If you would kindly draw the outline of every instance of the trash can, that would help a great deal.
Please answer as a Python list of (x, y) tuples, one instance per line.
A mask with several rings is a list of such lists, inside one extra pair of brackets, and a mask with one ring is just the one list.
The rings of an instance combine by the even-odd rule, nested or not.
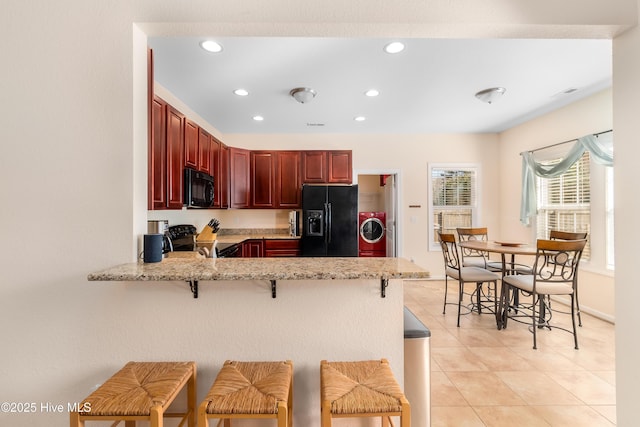
[(430, 331), (408, 308), (404, 306), (404, 392), (411, 406), (411, 421), (412, 427), (430, 427), (430, 412), (431, 408), (430, 391)]

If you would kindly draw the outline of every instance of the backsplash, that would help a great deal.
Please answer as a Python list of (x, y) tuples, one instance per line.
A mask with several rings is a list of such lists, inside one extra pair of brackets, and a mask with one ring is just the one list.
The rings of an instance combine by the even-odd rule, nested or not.
[[(230, 209), (226, 210), (204, 209), (184, 209), (180, 210), (155, 210), (147, 212), (147, 220), (168, 220), (170, 226), (182, 224), (189, 224), (194, 225), (199, 232), (213, 218), (217, 218), (220, 222), (220, 229), (219, 234), (241, 234), (248, 230), (257, 229), (263, 231), (266, 229), (274, 230), (285, 230), (282, 232), (288, 232), (289, 222), (289, 210), (259, 209)], [(241, 232), (236, 233), (235, 230), (244, 230)], [(279, 231), (273, 233), (279, 235)]]

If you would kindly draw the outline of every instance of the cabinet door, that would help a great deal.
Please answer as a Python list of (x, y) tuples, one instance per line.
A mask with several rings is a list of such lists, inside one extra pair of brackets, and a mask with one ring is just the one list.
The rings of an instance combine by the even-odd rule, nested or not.
[(183, 156), (184, 136), (184, 125), (185, 117), (177, 110), (169, 105), (167, 107), (167, 131), (166, 135), (167, 147), (167, 207), (170, 209), (181, 209), (183, 205), (183, 168), (184, 160)]
[(275, 207), (275, 154), (271, 151), (252, 151), (250, 155), (251, 159), (251, 205), (255, 208), (271, 208)]
[(302, 183), (327, 183), (327, 151), (304, 151), (302, 154)]
[(167, 156), (166, 133), (166, 104), (162, 99), (155, 97), (152, 102), (151, 109), (151, 122), (149, 139), (148, 162), (148, 209), (165, 209), (167, 205)]
[(263, 240), (248, 240), (243, 243), (243, 257), (256, 258), (263, 257)]
[(332, 151), (328, 152), (328, 183), (341, 183), (352, 184), (352, 154), (351, 150), (344, 150), (342, 151)]
[(219, 160), (217, 163), (219, 166), (219, 174), (217, 175), (218, 179), (218, 183), (214, 183), (214, 187), (216, 188), (216, 195), (218, 194), (217, 191), (219, 191), (219, 207), (224, 209), (229, 208), (230, 178), (230, 151), (229, 147), (219, 141)]
[(230, 147), (230, 208), (250, 208), (250, 151), (248, 150)]
[(184, 163), (185, 167), (187, 167), (198, 170), (198, 161), (199, 151), (198, 147), (199, 129), (198, 125), (194, 122), (187, 119), (185, 122), (185, 130), (184, 143), (185, 147), (184, 151), (185, 155)]
[(199, 170), (207, 174), (213, 175), (212, 160), (213, 155), (212, 150), (212, 138), (210, 134), (204, 130), (200, 128), (199, 130), (198, 145), (198, 153), (199, 151), (198, 160)]
[(276, 166), (276, 194), (277, 200), (276, 207), (287, 209), (301, 207), (301, 152), (297, 151), (279, 151), (275, 153), (277, 157)]

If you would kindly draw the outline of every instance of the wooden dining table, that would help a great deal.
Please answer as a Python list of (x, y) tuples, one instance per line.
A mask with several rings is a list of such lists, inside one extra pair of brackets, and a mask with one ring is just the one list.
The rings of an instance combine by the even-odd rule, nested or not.
[[(522, 268), (522, 264), (516, 263), (516, 256), (536, 256), (536, 247), (526, 243), (499, 241), (492, 241), (470, 240), (457, 243), (462, 248), (470, 249), (474, 251), (500, 254), (501, 258), (502, 272), (502, 277), (511, 274), (516, 274), (518, 268)], [(502, 329), (509, 303), (506, 299), (505, 287), (502, 284), (496, 315), (496, 323), (498, 329)]]

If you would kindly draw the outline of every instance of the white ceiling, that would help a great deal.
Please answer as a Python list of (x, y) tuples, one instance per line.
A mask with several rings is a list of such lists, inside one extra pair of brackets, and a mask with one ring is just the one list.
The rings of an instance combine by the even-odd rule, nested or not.
[[(499, 132), (611, 86), (612, 73), (611, 40), (525, 39), (403, 39), (407, 49), (395, 56), (382, 51), (389, 39), (353, 38), (216, 37), (225, 50), (216, 54), (204, 51), (198, 44), (206, 37), (150, 37), (148, 42), (154, 53), (156, 80), (222, 133), (469, 133)], [(506, 87), (506, 94), (493, 104), (482, 103), (473, 96), (477, 91), (496, 86)], [(301, 105), (288, 94), (292, 89), (301, 86), (313, 88), (318, 94), (312, 102)], [(237, 88), (247, 89), (251, 95), (242, 98), (232, 93)], [(372, 88), (379, 90), (380, 95), (374, 98), (366, 97), (363, 92)], [(355, 116), (366, 116), (365, 122), (354, 122)], [(264, 116), (262, 123), (251, 119), (255, 115)], [(577, 90), (569, 94), (562, 93), (572, 88)]]

